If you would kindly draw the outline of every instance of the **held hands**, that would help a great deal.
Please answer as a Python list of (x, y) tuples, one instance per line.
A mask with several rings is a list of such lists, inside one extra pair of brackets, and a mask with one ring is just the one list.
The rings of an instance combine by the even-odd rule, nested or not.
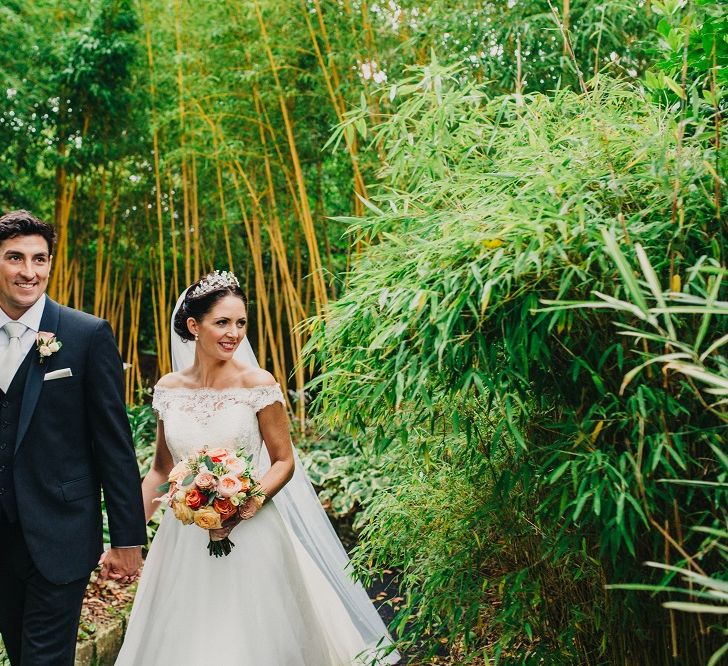
[(125, 548), (117, 548), (111, 547), (109, 550), (103, 553), (99, 561), (101, 568), (98, 579), (103, 581), (109, 579), (126, 584), (130, 583), (137, 579), (140, 568), (142, 564), (141, 547)]

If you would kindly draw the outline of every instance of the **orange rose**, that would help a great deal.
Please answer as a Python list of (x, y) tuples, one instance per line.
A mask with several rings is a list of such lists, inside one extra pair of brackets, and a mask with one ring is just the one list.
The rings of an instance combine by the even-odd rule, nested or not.
[(213, 502), (213, 507), (220, 515), (222, 522), (235, 515), (237, 509), (228, 498), (216, 498)]
[(185, 502), (191, 509), (196, 510), (201, 506), (205, 499), (202, 493), (196, 489), (192, 489), (186, 493), (185, 498)]

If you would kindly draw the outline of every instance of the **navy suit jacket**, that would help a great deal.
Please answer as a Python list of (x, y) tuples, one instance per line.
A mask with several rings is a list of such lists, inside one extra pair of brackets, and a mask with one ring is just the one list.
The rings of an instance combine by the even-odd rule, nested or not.
[[(101, 487), (104, 494), (112, 546), (132, 546), (147, 543), (139, 472), (124, 401), (122, 364), (111, 328), (106, 321), (58, 304), (47, 297), (40, 327), (40, 331), (55, 333), (63, 348), (40, 363), (35, 349), (24, 388), (15, 447), (13, 470), (19, 518), (31, 557), (40, 573), (53, 583), (62, 584), (87, 576), (96, 566), (103, 547), (102, 534)], [(73, 376), (44, 381), (46, 373), (69, 367)]]

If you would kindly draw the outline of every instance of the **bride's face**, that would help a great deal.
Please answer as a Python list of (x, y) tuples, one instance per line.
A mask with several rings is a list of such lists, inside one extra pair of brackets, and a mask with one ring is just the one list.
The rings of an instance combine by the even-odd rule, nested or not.
[(247, 314), (245, 306), (241, 299), (231, 294), (218, 300), (199, 322), (193, 319), (190, 320), (190, 327), (198, 336), (197, 344), (200, 351), (222, 360), (228, 360), (232, 358), (234, 353), (246, 334)]

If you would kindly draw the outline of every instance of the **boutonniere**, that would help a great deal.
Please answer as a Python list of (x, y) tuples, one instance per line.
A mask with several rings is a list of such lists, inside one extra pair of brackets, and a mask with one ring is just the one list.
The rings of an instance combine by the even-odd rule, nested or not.
[(36, 337), (36, 346), (39, 356), (39, 363), (44, 363), (45, 359), (60, 350), (62, 346), (62, 342), (56, 338), (54, 333), (40, 331)]

